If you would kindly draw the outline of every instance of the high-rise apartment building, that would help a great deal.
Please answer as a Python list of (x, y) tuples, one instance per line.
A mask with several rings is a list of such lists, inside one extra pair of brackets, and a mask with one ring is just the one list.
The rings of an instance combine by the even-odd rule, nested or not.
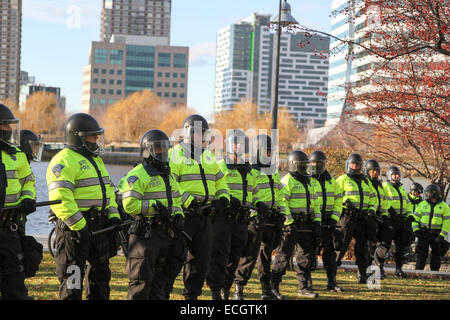
[(171, 0), (103, 0), (101, 31), (101, 40), (109, 42), (113, 34), (120, 35), (125, 35), (146, 36), (150, 38), (163, 38), (165, 42), (164, 44), (169, 45), (170, 41), (171, 7)]
[(21, 28), (22, 6), (22, 0), (0, 0), (0, 7), (1, 20), (0, 45), (0, 100), (10, 99), (16, 103), (18, 103), (20, 88), (20, 67), (21, 45)]
[[(251, 100), (257, 104), (259, 112), (269, 112), (271, 108), (273, 72), (276, 45), (274, 32), (269, 30), (270, 15), (254, 14), (253, 15), (218, 31), (217, 38), (215, 99), (214, 106), (215, 112), (231, 110), (234, 105), (244, 100)], [(288, 111), (297, 122), (299, 126), (304, 126), (308, 122), (312, 122), (316, 127), (324, 125), (326, 117), (326, 95), (328, 87), (328, 60), (327, 55), (319, 55), (328, 51), (329, 39), (322, 37), (307, 38), (303, 33), (296, 34), (283, 32), (281, 38), (279, 84), (279, 107)]]

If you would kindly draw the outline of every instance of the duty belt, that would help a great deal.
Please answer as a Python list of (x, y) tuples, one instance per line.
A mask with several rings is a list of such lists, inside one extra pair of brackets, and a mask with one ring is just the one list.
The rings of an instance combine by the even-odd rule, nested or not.
[(88, 225), (89, 224), (98, 224), (102, 225), (107, 224), (108, 220), (108, 210), (101, 211), (97, 209), (91, 208), (90, 210), (82, 212), (83, 215)]
[(250, 212), (248, 209), (242, 208), (239, 209), (238, 212), (233, 211), (231, 208), (226, 208), (223, 212), (226, 218), (227, 217), (229, 219), (234, 220), (238, 223), (244, 223), (249, 224)]
[(367, 214), (365, 211), (361, 210), (352, 210), (344, 209), (343, 212), (345, 215), (350, 217), (351, 218), (358, 220), (364, 220), (367, 218)]
[(6, 210), (0, 213), (0, 227), (3, 228), (9, 228), (13, 231), (17, 231), (20, 218), (20, 212), (17, 210)]
[(406, 217), (400, 214), (395, 213), (395, 214), (390, 213), (389, 216), (391, 220), (399, 221), (403, 221), (407, 218)]
[(311, 214), (307, 214), (307, 213), (302, 212), (300, 213), (292, 213), (292, 216), (295, 222), (303, 222), (301, 223), (308, 222), (312, 222)]

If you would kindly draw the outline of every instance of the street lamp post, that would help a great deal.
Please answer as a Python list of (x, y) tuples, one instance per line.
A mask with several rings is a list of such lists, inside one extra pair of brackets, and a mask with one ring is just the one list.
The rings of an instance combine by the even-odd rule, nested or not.
[(299, 23), (295, 19), (291, 14), (291, 9), (289, 3), (285, 1), (280, 0), (279, 7), (279, 12), (278, 16), (274, 18), (271, 22), (273, 24), (277, 24), (277, 39), (276, 50), (274, 76), (272, 90), (272, 122), (271, 129), (277, 129), (278, 109), (278, 99), (279, 77), (279, 71), (280, 51), (281, 29), (286, 26)]

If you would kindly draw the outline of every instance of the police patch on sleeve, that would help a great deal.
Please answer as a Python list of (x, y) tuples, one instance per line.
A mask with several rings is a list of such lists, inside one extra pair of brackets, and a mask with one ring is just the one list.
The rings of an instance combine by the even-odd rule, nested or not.
[(127, 178), (128, 185), (131, 187), (132, 187), (134, 183), (138, 180), (138, 177), (134, 176), (131, 176)]
[(65, 166), (61, 164), (56, 164), (58, 165), (55, 165), (52, 169), (53, 174), (58, 178), (59, 177), (62, 170)]

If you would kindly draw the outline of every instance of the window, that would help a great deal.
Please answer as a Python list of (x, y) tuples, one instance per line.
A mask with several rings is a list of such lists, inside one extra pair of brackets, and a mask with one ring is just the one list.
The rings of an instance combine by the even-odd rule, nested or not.
[(172, 76), (174, 78), (178, 78), (178, 73), (173, 73)]
[(107, 55), (108, 51), (107, 49), (103, 49), (97, 48), (98, 49), (94, 49), (94, 64), (107, 64)]
[(93, 81), (94, 84), (98, 84), (99, 80), (98, 82), (99, 79), (98, 78), (94, 78)]
[(177, 88), (178, 86), (178, 84), (176, 83), (172, 83), (172, 88)]
[(117, 80), (116, 84), (117, 82), (117, 85), (122, 85), (122, 80)]
[(101, 89), (100, 92), (102, 94), (106, 94), (106, 89)]
[(158, 53), (158, 66), (161, 67), (170, 67), (170, 53)]
[(186, 54), (174, 54), (173, 65), (176, 68), (185, 68), (186, 66)]
[(166, 87), (164, 88), (169, 88), (170, 87), (170, 83), (168, 82), (166, 82), (164, 86)]
[(114, 69), (110, 69), (109, 72), (110, 75), (114, 75), (115, 71)]
[(184, 93), (180, 93), (179, 97), (182, 98), (186, 97), (185, 96), (185, 94)]
[(106, 79), (101, 79), (101, 84), (106, 84)]
[(94, 68), (93, 71), (94, 74), (98, 74), (99, 73), (99, 69), (98, 68)]
[(102, 105), (106, 104), (106, 100), (103, 98), (100, 99), (100, 104), (104, 104)]
[(122, 95), (122, 91), (120, 90), (116, 90), (116, 94), (118, 95)]
[(122, 70), (117, 70), (117, 74), (120, 75), (122, 75)]
[(169, 93), (167, 91), (165, 94), (164, 92), (164, 97), (168, 98), (169, 97)]
[(161, 72), (159, 72), (157, 73), (158, 77), (162, 77), (163, 75), (163, 73)]
[(114, 85), (114, 80), (112, 79), (110, 79), (109, 82), (110, 85)]
[(176, 98), (177, 97), (177, 93), (175, 92), (172, 93), (172, 98)]
[(183, 80), (185, 77), (185, 73), (181, 73), (180, 76)]
[(111, 50), (110, 53), (110, 63), (116, 65), (121, 65), (123, 60), (123, 51), (121, 50)]
[(170, 72), (166, 72), (165, 75), (165, 77), (170, 78)]
[(98, 98), (93, 98), (92, 101), (93, 104), (98, 104)]
[(185, 88), (185, 84), (184, 83), (180, 83), (180, 88)]
[(107, 74), (107, 70), (106, 69), (102, 69), (101, 72), (103, 74)]
[(97, 94), (98, 93), (98, 89), (97, 88), (93, 88), (93, 94)]
[(157, 82), (157, 87), (162, 87), (162, 82)]
[(108, 94), (113, 95), (114, 94), (114, 90), (113, 89), (109, 89), (108, 92)]
[(108, 102), (110, 104), (114, 104), (114, 99), (109, 99)]
[(157, 92), (157, 96), (161, 97), (162, 95), (162, 93), (161, 92)]

